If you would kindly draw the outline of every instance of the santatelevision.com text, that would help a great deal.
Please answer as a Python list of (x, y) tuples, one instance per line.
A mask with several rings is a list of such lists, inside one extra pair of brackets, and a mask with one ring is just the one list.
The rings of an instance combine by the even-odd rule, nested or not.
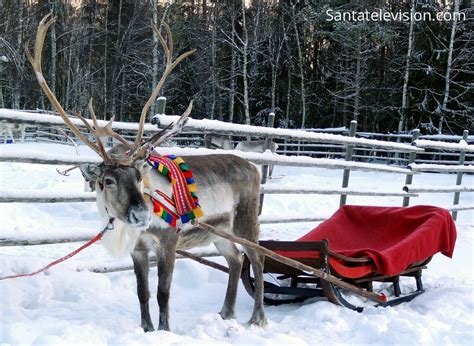
[(434, 13), (428, 12), (421, 12), (417, 11), (411, 12), (401, 11), (393, 12), (382, 10), (382, 9), (374, 11), (338, 11), (329, 9), (325, 12), (327, 16), (326, 21), (348, 21), (357, 22), (380, 21), (390, 22), (393, 21), (407, 22), (414, 21), (462, 21), (466, 19), (466, 14), (463, 12), (438, 12)]

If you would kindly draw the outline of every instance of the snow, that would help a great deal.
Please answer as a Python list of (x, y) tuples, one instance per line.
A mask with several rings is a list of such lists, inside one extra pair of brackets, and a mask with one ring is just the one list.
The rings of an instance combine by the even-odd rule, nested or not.
[(77, 155), (74, 153), (70, 155), (53, 152), (53, 154), (49, 151), (45, 151), (37, 148), (43, 148), (36, 142), (34, 146), (30, 144), (0, 145), (0, 161), (27, 161), (33, 158), (36, 162), (45, 161), (52, 161), (54, 160), (68, 164), (75, 165), (85, 163), (101, 163), (102, 159), (97, 155), (93, 155), (91, 150), (85, 146), (78, 146), (77, 148), (82, 150), (88, 153), (88, 155)]
[(27, 191), (21, 191), (10, 189), (6, 189), (4, 190), (0, 190), (0, 200), (4, 198), (17, 199), (48, 199), (46, 198), (63, 199), (69, 198), (84, 199), (95, 200), (95, 193), (91, 192), (73, 192), (73, 193), (69, 191), (57, 192), (31, 190)]
[[(177, 260), (171, 291), (171, 332), (159, 331), (145, 334), (140, 327), (140, 315), (133, 270), (105, 274), (89, 272), (85, 268), (131, 264), (129, 259), (116, 260), (110, 257), (100, 245), (94, 245), (67, 261), (35, 277), (0, 281), (0, 344), (10, 345), (89, 344), (99, 345), (178, 344), (243, 345), (384, 344), (388, 343), (417, 345), (436, 344), (474, 344), (473, 254), (474, 222), (472, 211), (460, 211), (457, 217), (458, 238), (453, 260), (437, 254), (424, 273), (425, 293), (411, 302), (388, 308), (368, 308), (359, 313), (322, 301), (310, 301), (306, 303), (265, 307), (270, 323), (265, 329), (246, 325), (254, 303), (240, 284), (236, 308), (237, 320), (222, 321), (218, 314), (224, 299), (227, 275), (187, 259)], [(37, 238), (86, 235), (92, 238), (102, 227), (94, 202), (49, 204), (19, 203), (2, 204), (0, 211), (0, 238), (26, 237)], [(5, 162), (0, 162), (0, 189), (46, 192), (51, 191), (78, 193), (84, 190), (80, 171), (74, 169), (68, 177), (57, 174), (56, 168), (63, 169), (67, 167)], [(33, 271), (79, 247), (80, 243), (47, 245), (0, 247), (0, 276)], [(327, 217), (339, 207), (339, 195), (266, 195), (262, 216), (267, 218), (298, 215)], [(280, 178), (268, 180), (268, 188), (340, 187), (342, 171), (310, 167), (306, 168), (276, 166), (274, 174)], [(351, 172), (350, 188), (364, 190), (401, 191), (406, 176), (378, 172)], [(293, 240), (314, 227), (316, 223), (262, 225), (261, 239)], [(456, 175), (424, 173), (414, 176), (414, 184), (449, 186), (455, 183)], [(401, 205), (402, 197), (348, 196), (348, 203), (363, 205)], [(410, 204), (431, 204), (446, 207), (452, 205), (453, 193), (425, 194), (410, 199)], [(36, 151), (74, 156), (74, 148), (66, 145), (44, 144), (26, 144)], [(156, 297), (156, 268), (152, 268), (150, 275), (151, 296)], [(158, 311), (156, 300), (152, 297), (150, 307), (153, 322), (157, 325)], [(461, 193), (461, 204), (473, 204), (472, 193)], [(401, 282), (404, 293), (414, 288), (414, 281), (408, 279)], [(474, 185), (473, 175), (464, 175), (463, 185)], [(90, 151), (81, 147), (81, 154), (91, 155)], [(224, 263), (222, 257), (213, 260)]]
[(468, 172), (473, 173), (474, 171), (474, 165), (455, 166), (451, 165), (435, 164), (419, 164), (413, 163), (408, 165), (408, 168), (415, 172), (425, 171), (440, 172), (448, 172), (452, 173), (457, 172)]
[(434, 186), (417, 184), (415, 185), (407, 185), (403, 187), (404, 191), (417, 193), (420, 192), (431, 192), (435, 193), (444, 192), (456, 192), (454, 191), (474, 192), (474, 186), (466, 185), (454, 185), (438, 186)]
[[(451, 135), (441, 134), (436, 134), (432, 135), (421, 135), (420, 138), (423, 139), (427, 139), (439, 141), (459, 141), (462, 136)], [(472, 135), (468, 135), (467, 140), (470, 142), (474, 141), (474, 136)]]
[[(335, 194), (339, 195), (342, 194), (353, 195), (374, 196), (381, 195), (404, 196), (418, 196), (415, 194), (409, 194), (405, 192), (398, 190), (382, 190), (384, 191), (368, 189), (352, 188), (331, 188), (315, 186), (305, 186), (304, 188), (298, 187), (279, 186), (274, 188), (268, 188), (263, 185), (261, 190), (267, 194), (271, 193), (286, 194), (298, 193), (303, 194), (313, 193), (324, 194)], [(1, 197), (1, 191), (0, 194)]]
[[(29, 122), (41, 124), (55, 124), (65, 126), (64, 122), (60, 116), (52, 114), (36, 113), (32, 111), (24, 111), (0, 108), (0, 118), (13, 122), (17, 121), (22, 122)], [(113, 127), (114, 130), (137, 131), (138, 127), (138, 123), (114, 122)], [(77, 118), (70, 117), (70, 122), (76, 126), (84, 126), (81, 120)], [(145, 131), (157, 131), (156, 126), (149, 124), (145, 124)], [(98, 120), (98, 124), (102, 127), (106, 125), (109, 121)], [(85, 119), (92, 125), (93, 125), (91, 119)]]
[[(201, 119), (200, 120), (189, 118), (184, 127), (184, 130), (197, 130), (205, 132), (211, 130), (217, 131), (221, 134), (248, 135), (256, 134), (260, 137), (273, 137), (277, 138), (329, 143), (351, 144), (374, 147), (397, 149), (403, 151), (412, 151), (423, 152), (424, 150), (410, 145), (398, 143), (388, 143), (383, 141), (360, 138), (349, 137), (341, 135), (326, 133), (308, 132), (304, 130), (273, 128), (238, 124), (222, 122), (217, 120)], [(162, 127), (170, 124), (178, 120), (179, 116), (155, 115), (159, 120)]]
[[(164, 155), (174, 154), (181, 156), (210, 155), (208, 154), (232, 154), (246, 159), (257, 164), (269, 164), (290, 165), (337, 168), (350, 168), (351, 170), (374, 171), (390, 172), (395, 173), (408, 174), (413, 172), (408, 169), (378, 164), (360, 162), (346, 161), (339, 159), (314, 158), (305, 156), (288, 156), (275, 154), (268, 150), (263, 153), (245, 152), (237, 150), (219, 150), (200, 148), (160, 147), (155, 149), (159, 154)], [(92, 157), (92, 151), (85, 146), (81, 146), (82, 150), (88, 153), (87, 155), (71, 156), (58, 153), (43, 152), (36, 149), (32, 150), (30, 144), (17, 144), (16, 146), (8, 145), (0, 147), (0, 161), (23, 161), (35, 163), (42, 161), (55, 161), (75, 165), (83, 163), (99, 163), (103, 161), (96, 155)]]
[(438, 149), (451, 150), (463, 151), (470, 152), (474, 152), (474, 145), (469, 145), (465, 140), (461, 140), (457, 143), (442, 142), (438, 141), (426, 140), (417, 140), (416, 142), (416, 146), (422, 148)]
[[(398, 143), (388, 143), (383, 141), (360, 138), (351, 138), (346, 136), (327, 133), (316, 133), (293, 129), (271, 128), (222, 122), (217, 120), (202, 119), (200, 120), (189, 118), (182, 130), (198, 130), (205, 133), (211, 131), (217, 131), (221, 134), (248, 135), (257, 135), (261, 137), (269, 136), (279, 138), (312, 141), (319, 141), (332, 143), (349, 144), (383, 148), (396, 149), (403, 151), (412, 151), (423, 152), (423, 149), (414, 147), (410, 145)], [(63, 121), (59, 116), (15, 110), (5, 109), (0, 108), (0, 118), (12, 122), (16, 121), (25, 122), (33, 122), (43, 124), (52, 124), (64, 125)], [(112, 127), (114, 130), (131, 131), (137, 131), (138, 127), (137, 123), (114, 122)], [(159, 114), (154, 117), (159, 119), (162, 128), (180, 119), (179, 116), (171, 116)], [(155, 125), (145, 124), (144, 131), (156, 132), (157, 128)], [(70, 121), (77, 126), (83, 126), (82, 122), (76, 118), (70, 118)], [(105, 126), (108, 122), (99, 120), (99, 126)]]

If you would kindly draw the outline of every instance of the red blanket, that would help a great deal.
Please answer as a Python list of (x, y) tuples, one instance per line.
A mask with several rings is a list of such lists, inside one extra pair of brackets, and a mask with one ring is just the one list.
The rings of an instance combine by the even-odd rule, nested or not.
[[(382, 207), (352, 206), (348, 205), (342, 207), (330, 218), (304, 236), (297, 241), (312, 241), (325, 239), (329, 241), (330, 250), (349, 257), (367, 257), (373, 260), (378, 272), (388, 275), (394, 275), (404, 270), (412, 264), (425, 259), (441, 251), (445, 256), (452, 257), (456, 238), (456, 227), (448, 211), (441, 208), (430, 206), (416, 206), (408, 208), (394, 207)], [(299, 253), (298, 257), (304, 257), (303, 253)]]

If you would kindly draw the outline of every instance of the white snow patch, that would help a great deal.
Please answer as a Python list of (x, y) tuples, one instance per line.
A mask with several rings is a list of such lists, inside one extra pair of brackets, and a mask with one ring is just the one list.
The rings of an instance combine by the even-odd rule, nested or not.
[[(236, 308), (237, 320), (222, 321), (218, 314), (224, 299), (227, 275), (189, 260), (177, 260), (171, 292), (171, 332), (158, 331), (145, 334), (140, 327), (140, 315), (133, 271), (102, 274), (76, 270), (81, 268), (132, 263), (129, 259), (115, 260), (99, 245), (94, 245), (67, 261), (35, 277), (0, 281), (0, 344), (13, 345), (66, 344), (123, 345), (154, 344), (282, 345), (347, 344), (471, 344), (474, 339), (474, 286), (473, 275), (474, 221), (472, 211), (458, 213), (458, 238), (453, 259), (436, 254), (423, 276), (426, 292), (411, 302), (391, 308), (367, 308), (362, 314), (322, 301), (309, 301), (303, 304), (265, 307), (270, 323), (265, 329), (246, 325), (253, 307), (253, 301), (240, 284)], [(51, 204), (9, 203), (0, 207), (0, 238), (12, 238), (19, 235), (34, 238), (84, 235), (93, 236), (104, 226), (94, 203), (67, 203)], [(59, 175), (53, 166), (13, 163), (0, 163), (0, 189), (76, 192), (84, 190), (81, 173), (74, 169), (68, 177)], [(31, 272), (77, 248), (79, 243), (32, 246), (0, 247), (0, 276)], [(339, 195), (266, 195), (262, 217), (302, 215), (313, 216), (328, 216), (338, 209)], [(310, 186), (340, 187), (343, 171), (335, 170), (276, 166), (274, 174), (282, 179), (270, 179), (267, 186), (303, 188)], [(401, 191), (405, 178), (402, 174), (351, 172), (350, 188)], [(292, 240), (312, 229), (316, 223), (262, 225), (261, 239)], [(403, 197), (348, 196), (348, 204), (400, 206)], [(425, 173), (414, 177), (414, 183), (437, 186), (454, 185), (456, 175)], [(449, 207), (452, 203), (453, 193), (425, 194), (410, 199), (410, 204), (430, 204)], [(52, 152), (74, 156), (74, 148), (66, 145), (30, 144), (29, 147), (40, 152)], [(150, 270), (151, 315), (156, 328), (158, 319), (158, 307), (155, 299), (157, 282), (156, 267)], [(461, 204), (473, 204), (473, 193), (461, 193)], [(414, 280), (404, 279), (401, 283), (403, 292), (414, 288)], [(463, 185), (474, 185), (473, 175), (464, 175)], [(220, 264), (226, 262), (221, 258), (216, 258)]]

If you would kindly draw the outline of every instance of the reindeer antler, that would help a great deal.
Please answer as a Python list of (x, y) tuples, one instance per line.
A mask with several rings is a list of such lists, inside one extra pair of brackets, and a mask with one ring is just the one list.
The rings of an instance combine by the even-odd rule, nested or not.
[[(167, 77), (180, 62), (197, 50), (194, 49), (184, 53), (173, 61), (173, 43), (171, 30), (165, 22), (164, 24), (167, 34), (167, 42), (163, 37), (155, 25), (151, 25), (160, 42), (166, 55), (167, 61), (165, 69), (161, 78), (142, 110), (140, 118), (139, 127), (136, 139), (133, 145), (129, 143), (121, 136), (112, 130), (111, 126), (114, 120), (114, 116), (103, 128), (99, 126), (92, 104), (92, 99), (90, 99), (88, 108), (92, 118), (92, 125), (80, 114), (75, 114), (84, 124), (88, 130), (94, 137), (96, 141), (92, 142), (70, 121), (69, 117), (49, 87), (43, 75), (41, 63), (42, 51), (46, 34), (50, 26), (56, 21), (57, 17), (52, 17), (52, 12), (41, 20), (37, 30), (34, 53), (34, 58), (26, 47), (27, 56), (35, 72), (39, 84), (53, 106), (59, 114), (64, 122), (76, 136), (99, 155), (102, 157), (105, 163), (132, 164), (136, 159), (144, 157), (144, 152), (151, 146), (156, 145), (161, 143), (181, 130), (192, 109), (192, 100), (186, 110), (175, 124), (161, 131), (142, 143), (145, 122), (146, 116), (151, 106), (156, 99)], [(128, 145), (130, 149), (126, 158), (109, 157), (101, 140), (102, 137), (111, 137), (124, 144)]]
[[(166, 42), (157, 27), (152, 23), (152, 28), (159, 40), (166, 56), (167, 60), (166, 66), (162, 76), (161, 77), (159, 82), (154, 89), (150, 97), (143, 108), (141, 113), (138, 132), (134, 145), (134, 151), (138, 150), (145, 144), (149, 145), (154, 143), (148, 140), (144, 143), (141, 143), (144, 129), (144, 125), (147, 114), (151, 106), (155, 101), (158, 96), (161, 89), (168, 76), (179, 63), (187, 57), (195, 52), (195, 49), (189, 51), (182, 54), (173, 61), (173, 42), (171, 30), (167, 24), (163, 22), (167, 35), (168, 42)], [(183, 123), (191, 111), (192, 107), (192, 100), (187, 109), (180, 119), (177, 123)], [(160, 131), (155, 137), (159, 134), (163, 136), (169, 132)], [(173, 132), (165, 137), (168, 138), (177, 132)], [(158, 138), (155, 138), (155, 145)]]
[(166, 127), (148, 139), (144, 141), (138, 149), (132, 153), (131, 160), (134, 161), (145, 156), (147, 152), (150, 147), (156, 146), (162, 143), (167, 139), (173, 136), (181, 131), (183, 127), (186, 122), (189, 115), (191, 112), (193, 103), (192, 100), (186, 110), (175, 123), (171, 123)]
[(89, 131), (95, 138), (95, 142), (91, 142), (71, 121), (68, 115), (50, 89), (42, 73), (42, 52), (46, 34), (50, 26), (55, 23), (57, 17), (50, 18), (53, 13), (48, 13), (40, 22), (37, 30), (34, 53), (34, 58), (31, 54), (27, 44), (25, 48), (27, 56), (35, 72), (39, 84), (42, 89), (53, 106), (59, 114), (64, 122), (74, 134), (99, 155), (103, 158), (104, 162), (110, 163), (111, 159), (108, 155), (100, 138), (107, 136), (112, 137), (125, 144), (130, 145), (124, 138), (113, 131), (111, 127), (114, 117), (109, 121), (106, 126), (101, 128), (99, 125), (92, 106), (92, 98), (89, 103), (89, 110), (91, 114), (93, 122), (93, 128), (80, 114), (75, 114), (84, 124)]

